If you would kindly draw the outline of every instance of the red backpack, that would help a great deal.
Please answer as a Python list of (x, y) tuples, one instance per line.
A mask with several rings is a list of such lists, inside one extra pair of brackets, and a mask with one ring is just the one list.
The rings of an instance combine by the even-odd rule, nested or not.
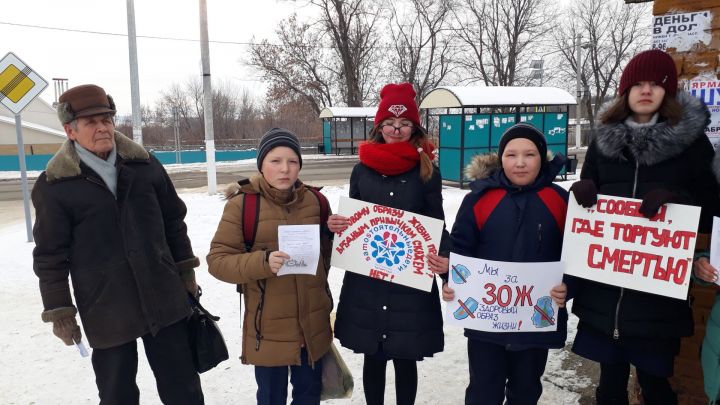
[[(243, 234), (246, 250), (249, 253), (254, 245), (257, 230), (260, 208), (260, 201), (259, 194), (243, 194), (243, 206), (242, 210)], [(320, 193), (318, 189), (307, 187), (315, 196), (318, 200), (320, 208), (320, 217), (321, 233), (324, 232), (330, 233), (327, 227), (327, 222), (329, 214), (329, 204), (325, 196)], [(258, 280), (257, 282), (262, 292), (258, 309), (259, 318), (262, 319), (263, 306), (265, 289), (265, 280)], [(243, 327), (242, 323), (243, 317), (242, 305), (243, 301), (242, 292), (242, 284), (237, 284), (237, 290), (239, 297), (240, 326)], [(258, 350), (260, 343), (263, 338), (259, 324), (256, 318), (255, 326), (256, 338), (256, 350)], [(326, 282), (326, 290), (332, 301), (332, 295)], [(237, 182), (242, 186), (249, 181), (245, 179)]]
[[(242, 210), (243, 230), (243, 235), (247, 252), (249, 252), (254, 244), (257, 231), (260, 208), (260, 203), (259, 194), (243, 194), (243, 206)], [(320, 207), (320, 224), (322, 230), (327, 230), (327, 222), (329, 215), (329, 203), (326, 197), (318, 189), (311, 187), (307, 187), (315, 196), (318, 200)]]

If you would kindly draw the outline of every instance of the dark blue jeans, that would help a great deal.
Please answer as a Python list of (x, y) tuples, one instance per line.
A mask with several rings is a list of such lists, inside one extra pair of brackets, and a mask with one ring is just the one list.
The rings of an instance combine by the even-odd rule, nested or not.
[(316, 405), (320, 404), (321, 382), (321, 362), (315, 362), (314, 367), (309, 364), (306, 349), (301, 350), (301, 366), (287, 366), (271, 367), (255, 366), (255, 375), (258, 386), (257, 395), (257, 405), (285, 405), (287, 400), (288, 384), (288, 370), (290, 370), (290, 381), (293, 387), (292, 392), (292, 405)]
[(468, 357), (470, 373), (470, 383), (466, 390), (465, 405), (502, 405), (507, 397), (507, 405), (536, 405), (542, 393), (541, 377), (544, 372), (548, 354), (548, 349), (529, 349), (517, 351), (506, 350), (504, 346), (472, 339), (468, 339)]

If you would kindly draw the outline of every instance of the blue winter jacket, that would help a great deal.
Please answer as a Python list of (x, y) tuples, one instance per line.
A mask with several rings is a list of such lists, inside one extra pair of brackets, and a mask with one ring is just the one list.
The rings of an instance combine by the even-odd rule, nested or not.
[(707, 327), (706, 332), (702, 346), (701, 358), (704, 380), (705, 392), (712, 404), (720, 403), (720, 296), (717, 296), (707, 323)]
[[(466, 256), (496, 261), (515, 262), (551, 262), (560, 260), (568, 196), (568, 192), (552, 182), (561, 170), (566, 160), (562, 155), (558, 155), (551, 161), (545, 162), (537, 179), (533, 184), (523, 187), (512, 185), (503, 172), (498, 155), (482, 155), (476, 157), (468, 168), (468, 174), (475, 179), (470, 185), (471, 191), (464, 199), (457, 215), (451, 234), (453, 252)], [(532, 348), (560, 348), (564, 346), (567, 332), (567, 312), (563, 307), (558, 314), (557, 332), (520, 332), (494, 333), (465, 329), (466, 337), (505, 346), (509, 350), (522, 350)]]

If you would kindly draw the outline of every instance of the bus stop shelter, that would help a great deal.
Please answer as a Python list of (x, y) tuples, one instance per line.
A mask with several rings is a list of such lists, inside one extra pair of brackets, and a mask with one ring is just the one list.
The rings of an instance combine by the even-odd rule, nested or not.
[(325, 154), (333, 153), (337, 155), (344, 154), (353, 154), (357, 153), (357, 148), (360, 142), (366, 140), (373, 127), (373, 121), (378, 107), (326, 107), (320, 112), (319, 116), (323, 121), (323, 149)]
[(420, 104), (420, 109), (426, 110), (426, 127), (431, 116), (437, 116), (439, 128), (439, 163), (443, 179), (460, 183), (460, 187), (469, 180), (462, 173), (475, 155), (497, 152), (500, 137), (508, 128), (516, 123), (528, 123), (544, 133), (548, 143), (548, 151), (555, 153), (559, 152), (567, 156), (567, 142), (569, 106), (576, 104), (575, 98), (564, 90), (552, 87), (533, 87), (471, 86), (465, 87), (454, 86), (450, 87), (438, 87), (427, 94)]

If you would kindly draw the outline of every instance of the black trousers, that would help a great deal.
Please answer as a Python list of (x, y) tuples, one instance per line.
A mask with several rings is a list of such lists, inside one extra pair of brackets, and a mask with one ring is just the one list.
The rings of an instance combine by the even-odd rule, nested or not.
[(530, 349), (515, 351), (506, 350), (505, 346), (473, 339), (468, 339), (468, 357), (470, 376), (470, 381), (466, 390), (465, 405), (500, 405), (504, 403), (510, 405), (536, 405), (542, 393), (542, 387), (541, 378), (544, 372), (548, 355), (548, 349)]
[[(204, 404), (204, 400), (199, 377), (193, 363), (188, 338), (186, 322), (182, 320), (159, 331), (155, 337), (150, 334), (142, 336), (146, 356), (155, 377), (159, 396), (164, 404), (184, 404), (193, 405)], [(101, 405), (132, 405), (139, 404), (139, 390), (136, 384), (136, 377), (138, 364), (137, 343), (133, 341), (123, 345), (106, 349), (94, 349), (92, 353), (92, 363), (95, 374)]]
[[(628, 395), (627, 388), (630, 371), (630, 364), (626, 362), (618, 363), (601, 363), (601, 371), (599, 384), (596, 393), (596, 403), (599, 405), (628, 405)], [(636, 368), (638, 379), (645, 405), (677, 405), (678, 403), (676, 394), (674, 393), (668, 380), (669, 378), (656, 376), (646, 372), (641, 369)]]
[[(384, 398), (386, 382), (386, 374), (387, 364), (390, 359), (385, 356), (382, 350), (374, 355), (365, 355), (363, 367), (363, 381), (364, 393), (367, 405), (384, 405)], [(414, 360), (402, 359), (392, 359), (395, 371), (395, 380), (396, 396), (395, 405), (414, 405), (417, 391), (417, 362)]]

